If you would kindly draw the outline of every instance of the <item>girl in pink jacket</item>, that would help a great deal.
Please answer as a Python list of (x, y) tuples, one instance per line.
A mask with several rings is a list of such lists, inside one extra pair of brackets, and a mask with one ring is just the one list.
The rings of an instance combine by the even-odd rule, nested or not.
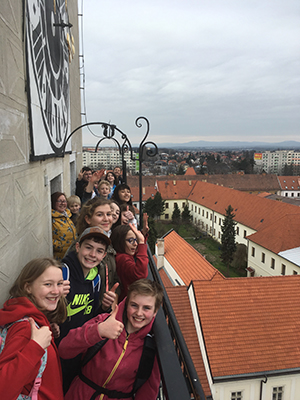
[[(131, 285), (128, 292), (128, 297), (121, 302), (110, 315), (106, 314), (101, 314), (92, 319), (79, 328), (71, 330), (59, 345), (59, 353), (62, 358), (73, 358), (78, 354), (86, 352), (88, 348), (105, 338), (110, 339), (101, 349), (82, 369), (83, 375), (96, 384), (109, 390), (115, 390), (127, 393), (132, 391), (143, 349), (145, 336), (150, 332), (159, 307), (162, 301), (163, 294), (161, 286), (154, 282), (142, 278)], [(135, 400), (155, 400), (157, 396), (160, 382), (160, 373), (156, 356), (150, 377), (138, 390), (135, 396)], [(77, 376), (73, 381), (69, 390), (65, 396), (65, 400), (84, 400), (91, 399), (95, 392), (93, 388), (83, 381)], [(102, 393), (97, 399), (106, 400), (113, 398)]]

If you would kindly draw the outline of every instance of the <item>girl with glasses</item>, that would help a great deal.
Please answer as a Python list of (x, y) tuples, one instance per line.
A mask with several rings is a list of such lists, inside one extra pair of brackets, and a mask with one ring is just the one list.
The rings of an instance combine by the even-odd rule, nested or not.
[(110, 238), (113, 246), (116, 252), (116, 268), (121, 284), (121, 293), (119, 298), (120, 302), (127, 294), (129, 285), (139, 279), (147, 278), (148, 274), (148, 267), (147, 244), (144, 236), (133, 224), (129, 223), (128, 225), (122, 225), (118, 226), (113, 230)]

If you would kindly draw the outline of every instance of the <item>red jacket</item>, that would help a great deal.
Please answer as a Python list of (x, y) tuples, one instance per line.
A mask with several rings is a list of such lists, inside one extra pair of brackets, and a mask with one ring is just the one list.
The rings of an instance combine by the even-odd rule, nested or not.
[[(120, 363), (106, 386), (109, 389), (127, 392), (131, 391), (134, 383), (143, 348), (145, 336), (151, 331), (154, 320), (150, 323), (138, 331), (127, 336), (125, 328), (117, 340), (110, 339), (102, 348), (86, 365), (83, 369), (83, 374), (101, 387), (105, 382), (123, 351), (124, 346), (126, 341), (127, 346)], [(102, 339), (99, 335), (97, 327), (109, 314), (100, 314), (86, 323), (81, 327), (70, 331), (66, 337), (62, 340), (59, 346), (59, 353), (62, 358), (73, 358), (78, 354), (82, 353)], [(135, 400), (155, 400), (158, 393), (160, 378), (160, 374), (157, 359), (155, 358), (152, 374), (146, 383), (137, 391)], [(65, 400), (89, 400), (95, 391), (76, 376), (70, 388), (65, 397)], [(125, 305), (125, 298), (120, 304), (116, 319), (123, 322), (122, 317)], [(101, 394), (97, 399), (109, 400), (107, 396)]]
[(116, 262), (116, 271), (121, 283), (121, 293), (119, 299), (120, 302), (123, 298), (127, 296), (128, 290), (129, 285), (139, 279), (147, 278), (148, 274), (148, 262), (147, 247), (147, 243), (139, 244), (135, 256), (132, 256), (125, 253), (117, 253), (115, 258)]
[[(0, 399), (13, 400), (17, 398), (20, 393), (28, 395), (39, 370), (44, 350), (40, 345), (31, 339), (31, 327), (29, 321), (24, 321), (13, 324), (8, 330), (4, 347), (0, 357)], [(42, 381), (38, 395), (39, 400), (63, 400), (62, 382), (60, 362), (56, 346), (52, 338), (52, 343), (47, 349), (47, 364), (42, 376)], [(40, 327), (45, 326), (50, 326), (48, 321), (45, 315), (35, 307), (33, 303), (26, 297), (21, 297), (8, 300), (0, 311), (0, 325), (10, 324), (25, 316), (33, 318)]]

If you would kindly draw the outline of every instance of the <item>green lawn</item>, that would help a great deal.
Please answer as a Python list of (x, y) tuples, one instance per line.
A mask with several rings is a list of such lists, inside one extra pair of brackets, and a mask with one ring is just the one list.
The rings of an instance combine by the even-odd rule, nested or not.
[[(220, 244), (209, 236), (200, 232), (191, 224), (181, 224), (177, 226), (170, 222), (166, 223), (165, 221), (157, 221), (155, 225), (158, 234), (158, 238), (162, 236), (173, 228), (176, 232), (190, 244), (199, 252), (217, 269), (225, 276), (227, 276), (227, 268), (222, 261), (220, 257), (221, 253)], [(246, 276), (246, 271), (238, 271), (230, 267), (229, 274), (230, 277), (239, 277)]]

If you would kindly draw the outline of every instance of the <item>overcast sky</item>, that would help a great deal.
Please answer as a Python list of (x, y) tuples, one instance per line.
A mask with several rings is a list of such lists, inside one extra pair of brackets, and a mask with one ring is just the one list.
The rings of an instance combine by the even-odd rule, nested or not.
[[(141, 142), (145, 130), (134, 127), (137, 116), (146, 116), (150, 122), (150, 133), (148, 139), (158, 143), (181, 143), (198, 140), (221, 141), (238, 140), (275, 142), (286, 140), (300, 140), (300, 0), (105, 0), (83, 0), (83, 27), (86, 108), (88, 122), (97, 121), (111, 122), (126, 133), (133, 144)], [(84, 134), (84, 144), (96, 143), (91, 136)], [(79, 0), (79, 12), (82, 12), (82, 1)]]

